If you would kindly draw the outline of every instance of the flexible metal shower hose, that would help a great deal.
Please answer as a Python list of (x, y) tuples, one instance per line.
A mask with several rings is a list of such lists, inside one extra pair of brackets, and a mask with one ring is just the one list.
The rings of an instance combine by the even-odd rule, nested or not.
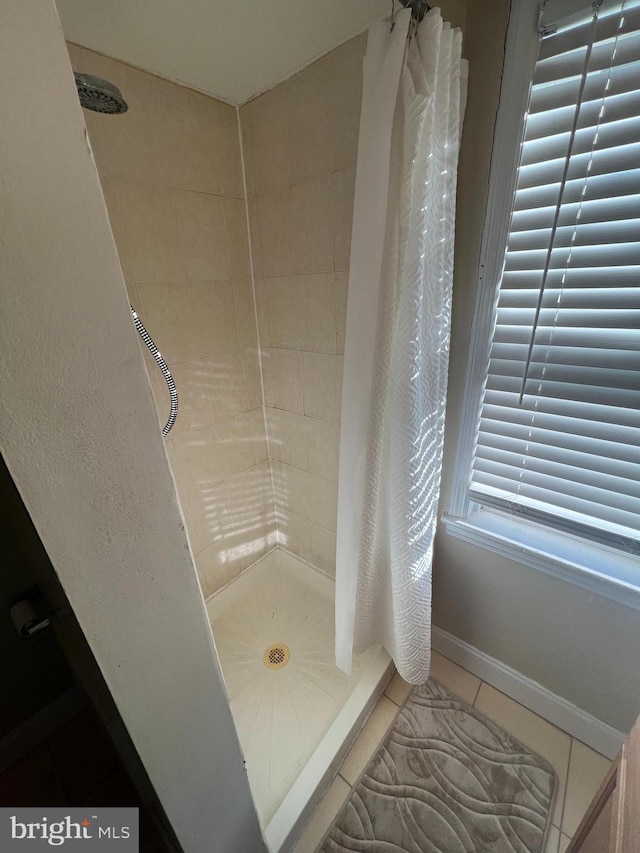
[(132, 306), (130, 306), (131, 313), (133, 318), (136, 329), (158, 365), (164, 377), (169, 391), (170, 399), (170, 413), (167, 421), (162, 430), (163, 437), (167, 436), (174, 424), (176, 420), (178, 412), (178, 395), (176, 386), (171, 373), (166, 363), (136, 312)]

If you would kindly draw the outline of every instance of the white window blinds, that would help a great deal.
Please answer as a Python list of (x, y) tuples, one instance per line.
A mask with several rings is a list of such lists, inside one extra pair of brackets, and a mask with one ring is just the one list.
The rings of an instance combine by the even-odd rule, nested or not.
[(503, 272), (499, 285), (488, 371), (482, 399), (469, 493), (471, 501), (520, 513), (637, 552), (640, 546), (640, 0), (604, 1), (599, 9), (557, 24), (555, 33), (542, 38), (532, 85)]

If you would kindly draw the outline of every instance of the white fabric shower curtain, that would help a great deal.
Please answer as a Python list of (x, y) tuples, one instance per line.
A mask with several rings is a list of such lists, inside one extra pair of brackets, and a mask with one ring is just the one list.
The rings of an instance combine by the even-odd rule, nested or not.
[(370, 29), (365, 61), (350, 267), (341, 423), (336, 574), (336, 662), (341, 669), (350, 673), (352, 657), (377, 642), (387, 648), (403, 678), (413, 683), (424, 683), (430, 671), (431, 569), (441, 469), (449, 348), (457, 164), (468, 67), (461, 57), (461, 33), (443, 22), (438, 9), (432, 9), (415, 29), (407, 9), (398, 14), (392, 31), (387, 20)]

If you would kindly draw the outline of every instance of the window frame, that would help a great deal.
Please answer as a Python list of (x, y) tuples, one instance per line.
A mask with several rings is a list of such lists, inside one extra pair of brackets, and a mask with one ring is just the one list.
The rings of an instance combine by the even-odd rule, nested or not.
[(512, 206), (531, 82), (539, 47), (540, 4), (525, 0), (512, 0), (507, 36), (499, 106), (495, 126), (488, 195), (479, 262), (476, 294), (454, 476), (449, 508), (442, 518), (446, 533), (636, 609), (640, 610), (640, 559), (594, 541), (527, 519), (475, 503), (467, 495), (481, 400), (487, 374), (495, 305), (498, 294), (496, 283), (501, 277), (510, 225)]

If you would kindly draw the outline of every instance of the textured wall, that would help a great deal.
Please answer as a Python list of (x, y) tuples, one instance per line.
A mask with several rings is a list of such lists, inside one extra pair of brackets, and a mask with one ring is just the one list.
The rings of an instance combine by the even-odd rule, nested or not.
[(279, 542), (290, 550), (328, 571), (334, 571), (340, 405), (351, 225), (361, 96), (362, 64), (367, 35), (357, 37), (241, 109), (251, 215), (252, 246), (262, 345), (269, 447), (274, 476)]
[[(0, 239), (0, 384), (3, 393), (0, 450), (185, 853), (203, 853), (215, 837), (217, 849), (235, 853), (264, 850), (238, 741), (163, 446), (136, 335), (130, 319), (124, 286), (53, 0), (24, 0), (3, 7), (0, 112), (10, 118), (0, 135)], [(33, 100), (45, 86), (47, 96)]]
[[(68, 45), (74, 69), (106, 78), (119, 86), (130, 107), (127, 113), (116, 117), (84, 112), (129, 296), (173, 372), (179, 393), (180, 414), (166, 444), (205, 596), (211, 594), (275, 544), (273, 501), (265, 438), (255, 316), (251, 286), (244, 191), (236, 111), (228, 105), (73, 45)], [(146, 358), (160, 422), (166, 421), (169, 395), (158, 367)]]

